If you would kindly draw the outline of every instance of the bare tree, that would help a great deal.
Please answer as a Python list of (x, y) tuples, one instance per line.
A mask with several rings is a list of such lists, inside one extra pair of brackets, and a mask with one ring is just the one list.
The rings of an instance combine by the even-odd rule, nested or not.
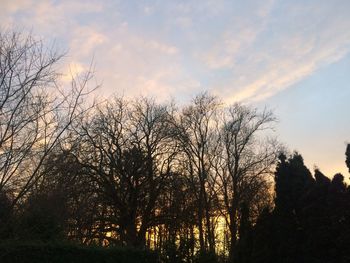
[(26, 194), (42, 175), (40, 170), (45, 160), (54, 147), (58, 144), (73, 121), (81, 112), (79, 107), (83, 96), (86, 95), (88, 82), (93, 75), (89, 72), (81, 78), (73, 80), (70, 92), (66, 92), (57, 85), (59, 75), (55, 66), (63, 56), (52, 49), (46, 49), (41, 41), (34, 38), (30, 35), (18, 33), (5, 32), (0, 34), (0, 191), (12, 191), (14, 196), (12, 206), (16, 205)]
[(214, 252), (215, 246), (214, 233), (211, 220), (212, 186), (210, 178), (211, 160), (214, 156), (215, 148), (215, 130), (217, 127), (217, 115), (220, 104), (217, 98), (204, 93), (195, 97), (192, 104), (184, 108), (177, 121), (175, 121), (177, 130), (177, 138), (181, 143), (182, 151), (184, 154), (183, 158), (184, 164), (187, 168), (187, 172), (188, 182), (193, 185), (193, 189), (200, 188), (195, 192), (198, 208), (198, 224), (200, 248), (201, 252), (207, 251), (206, 242), (209, 246), (209, 251)]
[(267, 136), (266, 131), (272, 128), (275, 118), (271, 112), (266, 110), (260, 112), (256, 109), (236, 104), (229, 108), (227, 114), (225, 114), (221, 134), (221, 154), (216, 156), (220, 159), (215, 164), (216, 171), (219, 176), (218, 185), (224, 206), (224, 215), (230, 231), (230, 249), (229, 247), (230, 258), (232, 258), (237, 241), (239, 230), (239, 226), (241, 215), (241, 207), (252, 210), (261, 207), (262, 200), (268, 196), (268, 181), (265, 176), (271, 174), (271, 169), (276, 161), (278, 154), (278, 145), (275, 139), (271, 139)]
[(135, 101), (128, 101), (116, 97), (113, 102), (109, 102), (97, 108), (97, 112), (81, 126), (80, 136), (82, 136), (82, 151), (80, 159), (81, 163), (90, 170), (89, 174), (97, 184), (96, 192), (101, 196), (102, 206), (106, 206), (106, 214), (102, 221), (95, 223), (100, 226), (105, 225), (108, 230), (116, 233), (116, 238), (109, 241), (114, 242), (120, 241), (124, 244), (134, 246), (145, 246), (146, 232), (155, 222), (157, 215), (156, 207), (159, 197), (165, 186), (166, 179), (170, 174), (174, 152), (172, 148), (174, 144), (169, 133), (168, 110), (167, 106), (158, 105), (152, 100), (142, 98)]

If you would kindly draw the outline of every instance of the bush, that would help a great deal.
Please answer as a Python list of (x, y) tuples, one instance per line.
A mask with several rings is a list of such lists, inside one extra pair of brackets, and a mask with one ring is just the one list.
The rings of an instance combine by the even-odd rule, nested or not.
[(26, 244), (24, 243), (20, 244), (12, 243), (4, 243), (0, 245), (0, 262), (3, 263), (155, 263), (159, 262), (157, 254), (150, 251), (127, 248), (107, 248), (95, 247), (81, 246), (69, 244), (57, 244), (49, 243), (45, 244), (41, 243)]
[(218, 259), (215, 253), (210, 252), (202, 253), (204, 252), (197, 254), (195, 261), (197, 263), (217, 263), (218, 261)]

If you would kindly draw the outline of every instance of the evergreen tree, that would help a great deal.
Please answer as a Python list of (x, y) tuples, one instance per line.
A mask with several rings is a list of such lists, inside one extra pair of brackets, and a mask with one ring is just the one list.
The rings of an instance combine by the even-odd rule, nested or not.
[(297, 153), (295, 153), (290, 159), (286, 161), (286, 157), (284, 155), (280, 156), (280, 161), (277, 167), (275, 175), (276, 209), (281, 210), (287, 213), (295, 213), (296, 209), (300, 208), (301, 204), (302, 198), (308, 190), (314, 181), (310, 172), (304, 164), (302, 156)]
[(237, 262), (246, 263), (251, 262), (257, 263), (278, 262), (289, 263), (310, 262), (314, 263), (349, 262), (350, 254), (347, 247), (350, 242), (350, 190), (344, 182), (344, 177), (340, 174), (336, 174), (331, 181), (316, 168), (314, 178), (304, 164), (301, 156), (296, 153), (289, 158), (282, 154), (275, 173), (275, 207), (271, 212), (267, 209), (261, 214), (255, 226), (251, 228), (245, 236), (250, 238), (241, 238), (239, 244), (240, 256)]

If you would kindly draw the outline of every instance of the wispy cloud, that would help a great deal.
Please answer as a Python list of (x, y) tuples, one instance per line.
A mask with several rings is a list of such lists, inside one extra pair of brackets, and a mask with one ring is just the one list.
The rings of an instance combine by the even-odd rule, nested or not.
[(348, 14), (350, 4), (347, 0), (329, 1), (262, 1), (253, 0), (245, 2), (222, 0), (186, 1), (135, 1), (121, 2), (108, 0), (100, 1), (70, 1), (66, 0), (54, 2), (41, 0), (3, 0), (0, 11), (1, 25), (32, 29), (34, 33), (49, 39), (56, 39), (68, 52), (68, 59), (81, 69), (87, 68), (93, 56), (96, 64), (96, 75), (103, 83), (103, 89), (106, 93), (121, 92), (131, 94), (148, 93), (154, 96), (169, 96), (186, 97), (204, 88), (222, 95), (230, 102), (238, 100), (262, 100), (269, 97), (303, 79), (319, 69), (344, 57), (350, 51), (350, 18)]
[[(214, 90), (218, 93), (224, 93), (228, 102), (240, 100), (261, 100), (269, 97), (303, 79), (319, 69), (344, 57), (350, 50), (350, 32), (345, 29), (350, 27), (350, 20), (347, 13), (342, 5), (329, 6), (325, 3), (309, 6), (294, 3), (277, 8), (272, 11), (280, 13), (267, 16), (257, 25), (245, 26), (236, 30), (236, 34), (231, 34), (227, 39), (227, 34), (221, 39), (222, 45), (217, 45), (207, 53), (208, 62), (207, 66), (216, 70), (217, 74), (225, 70), (231, 74), (224, 83), (220, 83)], [(216, 57), (212, 55), (222, 54)]]

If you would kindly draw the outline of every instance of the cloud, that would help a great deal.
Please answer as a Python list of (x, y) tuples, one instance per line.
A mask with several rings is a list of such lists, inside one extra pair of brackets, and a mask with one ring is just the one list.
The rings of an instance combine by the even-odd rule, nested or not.
[(89, 65), (93, 53), (96, 66), (96, 76), (103, 84), (103, 92), (107, 96), (113, 93), (121, 93), (125, 96), (149, 95), (164, 99), (176, 91), (174, 82), (178, 75), (182, 75), (181, 68), (178, 57), (180, 55), (177, 47), (153, 38), (149, 38), (135, 34), (131, 32), (126, 22), (120, 22), (119, 25), (108, 31), (90, 27), (86, 28), (77, 28), (73, 34), (70, 43), (70, 52), (74, 61), (82, 61), (86, 69)]
[(153, 14), (155, 10), (154, 11), (154, 7), (147, 5), (142, 7), (142, 11), (143, 11), (145, 15), (151, 15)]
[(18, 10), (27, 8), (31, 5), (31, 1), (21, 0), (3, 0), (1, 4), (0, 14), (3, 16), (6, 14), (12, 14), (18, 11)]
[(259, 35), (263, 33), (269, 19), (268, 15), (271, 10), (273, 5), (273, 1), (267, 1), (262, 4), (256, 4), (253, 9), (250, 5), (242, 5), (238, 10), (232, 10), (232, 18), (228, 21), (226, 25), (223, 25), (223, 31), (207, 49), (202, 50), (198, 57), (202, 61), (211, 69), (229, 69), (233, 67), (241, 61), (239, 61), (242, 56), (249, 56), (250, 49), (259, 41)]
[[(197, 92), (201, 89), (208, 89), (225, 97), (228, 102), (239, 100), (263, 100), (303, 79), (323, 67), (344, 57), (350, 51), (350, 19), (348, 15), (349, 2), (345, 0), (337, 0), (332, 4), (325, 0), (320, 1), (312, 0), (307, 2), (299, 0), (291, 1), (238, 1), (218, 0), (190, 1), (151, 1), (143, 2), (131, 0), (127, 2), (106, 0), (102, 1), (85, 1), (3, 0), (0, 12), (2, 26), (12, 25), (27, 28), (47, 40), (56, 40), (63, 50), (68, 50), (68, 57), (66, 61), (71, 61), (81, 69), (88, 68), (93, 57), (96, 65), (96, 76), (103, 84), (103, 91), (107, 94), (121, 90), (129, 94), (147, 93), (163, 97), (171, 95), (183, 98)], [(69, 69), (69, 65), (65, 65), (64, 70)]]
[(3, 0), (2, 2), (1, 0), (0, 16), (1, 26), (3, 27), (7, 27), (10, 25), (14, 25), (15, 19), (14, 14), (20, 10), (28, 9), (31, 5), (31, 1), (21, 0)]
[(238, 58), (246, 48), (249, 45), (254, 42), (260, 30), (252, 29), (252, 27), (242, 26), (238, 31), (237, 29), (238, 34), (234, 34), (230, 32), (225, 32), (218, 42), (214, 44), (214, 45), (210, 50), (205, 52), (200, 58), (210, 69), (219, 69), (232, 68), (235, 64)]
[(32, 30), (35, 34), (40, 35), (48, 39), (57, 38), (62, 38), (67, 33), (79, 26), (81, 22), (80, 19), (82, 15), (89, 15), (98, 13), (103, 11), (104, 9), (102, 2), (93, 0), (87, 2), (83, 1), (71, 1), (67, 0), (57, 1), (35, 0), (4, 0), (4, 7), (5, 12), (0, 12), (0, 17), (4, 27), (15, 27)]
[(217, 94), (224, 94), (228, 103), (245, 100), (252, 101), (263, 100), (292, 85), (310, 75), (324, 66), (332, 63), (344, 57), (350, 50), (350, 32), (345, 29), (350, 27), (350, 21), (343, 5), (337, 5), (330, 7), (326, 3), (308, 6), (300, 5), (294, 3), (277, 8), (279, 15), (262, 16), (263, 20), (256, 25), (242, 26), (230, 34), (225, 33), (220, 40), (221, 45), (217, 45), (210, 49), (206, 55), (206, 66), (218, 74), (225, 72), (230, 75), (225, 81), (218, 84), (214, 90)]
[(188, 28), (192, 26), (193, 24), (192, 19), (189, 17), (184, 16), (180, 16), (176, 18), (175, 17), (174, 22), (175, 26), (177, 26), (181, 28)]
[(72, 39), (70, 40), (69, 49), (75, 57), (82, 58), (91, 57), (92, 59), (92, 55), (97, 48), (108, 41), (108, 37), (104, 34), (90, 27), (78, 27), (73, 30)]
[[(106, 95), (117, 92), (130, 96), (139, 94), (159, 96), (164, 98), (175, 92), (173, 80), (180, 81), (190, 78), (185, 74), (177, 80), (181, 67), (178, 60), (179, 50), (175, 45), (167, 43), (158, 37), (150, 37), (132, 31), (129, 27), (129, 23), (124, 18), (117, 15), (119, 6), (115, 6), (116, 10), (106, 10), (110, 5), (109, 1), (99, 2), (70, 1), (50, 2), (40, 0), (23, 7), (19, 1), (15, 4), (9, 4), (7, 9), (12, 11), (3, 15), (11, 18), (18, 16), (17, 24), (29, 29), (33, 28), (36, 35), (40, 35), (46, 40), (56, 38), (63, 46), (63, 50), (68, 50), (67, 58), (62, 66), (63, 76), (63, 83), (68, 83), (71, 74), (77, 74), (89, 69), (92, 58), (96, 68), (96, 78), (103, 83), (103, 91)], [(143, 10), (147, 15), (151, 15), (154, 9), (150, 7)], [(105, 19), (100, 21), (99, 17), (102, 11)], [(113, 24), (107, 23), (109, 18), (113, 20)], [(91, 16), (86, 19), (81, 15), (87, 15)]]

